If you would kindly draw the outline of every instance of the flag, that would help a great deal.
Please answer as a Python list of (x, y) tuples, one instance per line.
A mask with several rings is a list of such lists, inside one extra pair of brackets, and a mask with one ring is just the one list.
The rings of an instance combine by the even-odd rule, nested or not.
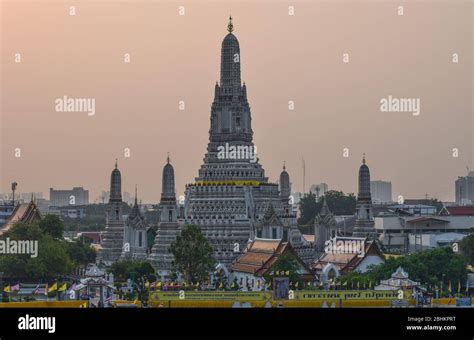
[(322, 287), (324, 283), (322, 282), (324, 281), (320, 281), (319, 287)]
[(222, 289), (223, 288), (223, 284), (222, 281), (219, 285), (219, 289)]
[(6, 285), (8, 286), (4, 287), (4, 292), (9, 293), (11, 292), (11, 288), (10, 285)]
[(70, 287), (68, 291), (71, 292), (71, 291), (75, 291), (76, 289), (76, 285), (74, 282), (71, 287)]
[(162, 284), (161, 280), (160, 282), (159, 280), (156, 284), (156, 286), (159, 290), (161, 288)]
[(459, 279), (458, 284), (458, 293), (460, 293), (461, 289), (461, 284)]
[(231, 287), (232, 288), (236, 287), (235, 286), (235, 282), (236, 281), (232, 282)]
[(260, 288), (260, 280), (257, 280), (257, 288)]
[(372, 283), (373, 282), (369, 281), (369, 289), (373, 288), (372, 287)]
[(341, 285), (345, 287), (346, 287), (348, 283), (348, 281), (346, 281)]
[(360, 289), (360, 281), (357, 281), (357, 289)]
[(200, 281), (196, 282), (195, 287), (196, 288), (200, 287), (199, 286), (199, 282)]
[(146, 289), (147, 287), (147, 290), (150, 286), (150, 282), (147, 280), (144, 285)]
[(448, 284), (448, 290), (450, 293), (452, 289), (451, 285), (451, 282), (449, 279)]
[(20, 290), (20, 286), (21, 285), (17, 284), (13, 286), (11, 286), (11, 292), (15, 291), (19, 291)]
[(289, 276), (290, 275), (290, 271), (286, 271), (285, 274), (285, 275)]
[(66, 282), (57, 290), (61, 292), (62, 291), (68, 290), (67, 289), (67, 282)]
[(57, 290), (57, 282), (55, 282), (47, 291), (47, 293), (49, 293)]
[(45, 286), (44, 293), (46, 295), (48, 295), (48, 284), (47, 282)]
[(299, 285), (299, 281), (298, 280), (295, 284), (295, 286), (297, 289)]

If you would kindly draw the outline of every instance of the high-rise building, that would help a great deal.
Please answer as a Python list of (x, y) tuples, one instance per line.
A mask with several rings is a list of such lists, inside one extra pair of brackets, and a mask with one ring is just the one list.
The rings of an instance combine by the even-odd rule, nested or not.
[(374, 181), (370, 181), (370, 186), (371, 196), (373, 203), (382, 203), (380, 204), (388, 203), (392, 203), (392, 186), (391, 182), (385, 181), (378, 180)]
[(455, 182), (455, 199), (457, 204), (462, 205), (466, 205), (474, 203), (474, 171), (470, 171), (467, 176), (463, 177), (459, 177)]
[(89, 204), (89, 192), (82, 187), (75, 187), (71, 190), (55, 190), (54, 188), (50, 188), (50, 206), (55, 206), (57, 207), (71, 205), (84, 205)]
[(329, 191), (329, 189), (328, 184), (324, 183), (319, 183), (321, 184), (315, 184), (310, 187), (310, 192), (315, 195), (317, 201), (319, 201), (320, 198), (325, 195), (325, 193)]
[(377, 235), (374, 225), (370, 187), (370, 170), (366, 164), (365, 155), (364, 153), (363, 163), (360, 167), (359, 172), (358, 187), (359, 187), (356, 206), (356, 222), (353, 231), (353, 237), (365, 237), (371, 239), (376, 239)]
[[(278, 217), (279, 231), (287, 230), (291, 226), (288, 240), (297, 242), (301, 237), (297, 235), (296, 218), (289, 210), (285, 202), (286, 198), (280, 195), (278, 184), (270, 183), (257, 157), (253, 137), (250, 108), (247, 98), (246, 84), (241, 82), (241, 56), (239, 43), (233, 32), (232, 18), (228, 25), (228, 33), (223, 40), (221, 51), (220, 83), (216, 83), (214, 91), (214, 99), (211, 110), (211, 122), (209, 132), (209, 141), (204, 160), (194, 183), (186, 185), (184, 214), (186, 223), (198, 225), (213, 247), (216, 260), (224, 265), (229, 264), (245, 249), (249, 241), (256, 237), (256, 230), (268, 226), (269, 220), (264, 220), (265, 212)], [(287, 195), (290, 189), (284, 184), (283, 195)]]

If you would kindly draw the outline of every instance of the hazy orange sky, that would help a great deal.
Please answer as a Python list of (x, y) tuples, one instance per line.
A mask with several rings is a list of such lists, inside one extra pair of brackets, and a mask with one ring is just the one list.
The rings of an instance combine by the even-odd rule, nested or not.
[[(221, 42), (225, 35), (229, 13), (234, 17), (234, 32), (240, 42), (242, 78), (246, 83), (252, 114), (252, 126), (261, 164), (272, 181), (277, 181), (284, 159), (295, 191), (302, 191), (302, 158), (306, 164), (306, 190), (313, 183), (327, 182), (330, 189), (356, 192), (358, 167), (365, 151), (372, 178), (392, 181), (393, 196), (424, 197), (425, 193), (444, 200), (454, 200), (454, 180), (466, 174), (466, 166), (473, 168), (473, 1), (416, 2), (368, 1), (233, 1), (211, 2), (203, 1), (1, 1), (1, 135), (0, 192), (9, 192), (11, 181), (17, 181), (19, 192), (44, 191), (46, 198), (50, 187), (66, 189), (79, 185), (89, 189), (91, 198), (96, 199), (102, 190), (108, 190), (110, 173), (117, 157), (125, 191), (132, 192), (137, 183), (140, 198), (147, 202), (158, 202), (161, 190), (161, 173), (168, 150), (175, 169), (177, 195), (183, 194), (185, 184), (194, 180), (207, 147), (210, 112), (215, 82), (219, 79)], [(62, 96), (96, 98), (96, 114), (55, 112), (55, 99)], [(408, 113), (381, 112), (379, 101), (389, 96), (421, 99), (421, 112), (418, 117)], [(123, 63), (124, 53), (131, 53), (131, 63)], [(404, 4), (404, 16), (396, 15), (400, 4)], [(459, 53), (459, 63), (452, 63), (452, 53)], [(295, 101), (295, 111), (288, 111), (288, 101)], [(179, 100), (185, 101), (185, 111), (178, 110)], [(76, 16), (69, 16), (70, 6), (76, 6)], [(342, 63), (343, 53), (349, 53), (349, 63)], [(131, 158), (124, 158), (124, 148), (130, 148)], [(289, 5), (294, 6), (294, 16), (287, 15)], [(21, 63), (15, 63), (15, 53), (21, 53)], [(343, 148), (349, 148), (349, 158), (343, 158)], [(15, 158), (15, 148), (21, 148), (21, 157)], [(185, 16), (179, 16), (179, 6), (184, 6)], [(453, 148), (458, 148), (460, 157), (453, 157)]]

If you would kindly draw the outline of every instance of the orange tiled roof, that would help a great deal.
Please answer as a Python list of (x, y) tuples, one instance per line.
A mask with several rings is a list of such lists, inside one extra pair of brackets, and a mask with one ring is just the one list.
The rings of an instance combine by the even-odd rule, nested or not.
[(283, 242), (280, 240), (258, 239), (252, 242), (244, 254), (243, 254), (232, 264), (231, 269), (234, 271), (246, 272), (260, 276), (264, 274), (277, 260), (279, 255), (281, 255), (285, 250), (288, 244), (287, 242)]
[(312, 279), (311, 271), (309, 267), (301, 260), (288, 242), (283, 242), (282, 240), (256, 239), (248, 248), (244, 254), (243, 254), (232, 264), (231, 269), (233, 271), (243, 272), (252, 274), (256, 276), (263, 276), (275, 263), (278, 260), (279, 256), (287, 252), (290, 252), (294, 254), (300, 263), (308, 273), (305, 277), (308, 279)]

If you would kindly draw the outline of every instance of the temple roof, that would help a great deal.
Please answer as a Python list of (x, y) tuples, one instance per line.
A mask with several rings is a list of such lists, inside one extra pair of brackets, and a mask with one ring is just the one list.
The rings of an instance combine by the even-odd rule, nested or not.
[(304, 270), (304, 275), (310, 275), (311, 271), (299, 257), (288, 242), (283, 242), (282, 240), (268, 239), (259, 239), (257, 238), (250, 244), (245, 253), (235, 260), (235, 261), (231, 266), (231, 271), (243, 272), (255, 275), (256, 276), (262, 276), (266, 274), (277, 261), (279, 257), (285, 253), (292, 253), (298, 261)]
[(4, 225), (0, 229), (0, 235), (10, 230), (16, 222), (30, 223), (41, 219), (41, 216), (39, 210), (33, 200), (28, 203), (17, 204), (12, 213)]
[[(356, 269), (359, 264), (369, 255), (378, 255), (383, 261), (384, 257), (383, 254), (377, 245), (376, 242), (372, 241), (365, 240), (364, 246), (365, 244), (364, 256), (360, 257), (358, 253), (324, 253), (310, 265), (313, 270), (322, 270), (327, 264), (331, 263), (335, 265), (341, 273), (342, 272), (351, 271)], [(358, 241), (364, 238), (350, 238), (337, 238), (350, 241), (353, 240)]]

